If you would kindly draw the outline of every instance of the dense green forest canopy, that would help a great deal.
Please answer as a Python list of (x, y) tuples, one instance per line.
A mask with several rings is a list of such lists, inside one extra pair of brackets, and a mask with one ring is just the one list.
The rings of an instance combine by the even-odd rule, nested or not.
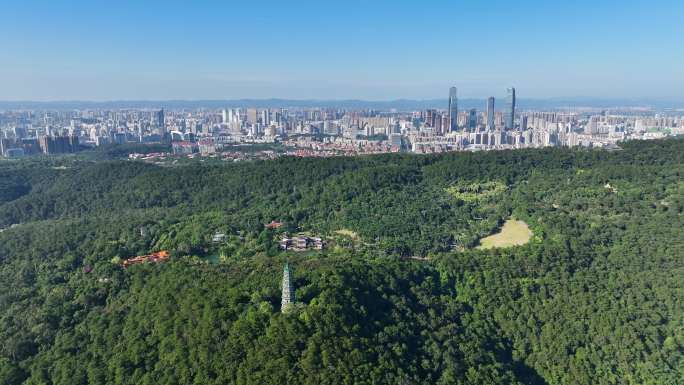
[[(684, 139), (624, 143), (620, 151), (545, 149), (417, 156), (400, 154), (322, 159), (284, 158), (235, 164), (189, 162), (171, 167), (118, 159), (130, 150), (110, 147), (104, 154), (0, 162), (0, 384), (655, 384), (680, 384), (684, 376), (684, 218)], [(523, 246), (478, 251), (478, 240), (494, 232), (510, 216), (526, 222), (535, 235)], [(319, 236), (327, 241), (324, 251), (280, 251), (278, 241), (283, 233)], [(297, 302), (292, 312), (280, 313), (280, 280), (284, 261), (291, 263)], [(169, 262), (121, 267), (120, 260), (162, 249), (172, 251)], [(284, 225), (272, 230), (263, 225), (275, 220)], [(216, 242), (214, 234), (227, 235)]]

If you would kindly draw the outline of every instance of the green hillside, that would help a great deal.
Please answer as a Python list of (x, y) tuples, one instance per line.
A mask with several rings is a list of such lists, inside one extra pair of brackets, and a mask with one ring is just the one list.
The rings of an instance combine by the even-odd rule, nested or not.
[[(548, 149), (429, 155), (389, 155), (319, 159), (286, 158), (233, 164), (187, 162), (172, 167), (134, 161), (71, 157), (0, 162), (0, 384), (601, 384), (680, 384), (684, 376), (684, 139), (625, 143), (622, 151)], [(526, 245), (478, 250), (479, 240), (495, 232), (511, 217), (525, 222), (533, 234)], [(280, 283), (284, 262), (291, 264), (297, 303), (289, 313), (280, 313)], [(324, 250), (284, 251), (278, 246), (285, 234), (323, 238)], [(121, 267), (120, 260), (169, 249), (169, 261)], [(265, 228), (271, 221), (282, 222), (281, 228)]]

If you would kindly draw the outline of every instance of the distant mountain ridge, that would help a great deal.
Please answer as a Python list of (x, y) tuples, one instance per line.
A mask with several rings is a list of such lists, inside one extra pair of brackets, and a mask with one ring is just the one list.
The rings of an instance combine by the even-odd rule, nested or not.
[[(325, 100), (319, 99), (282, 99), (278, 98), (262, 99), (204, 100), (135, 100), (89, 101), (0, 101), (0, 110), (41, 109), (66, 110), (73, 109), (118, 109), (139, 108), (194, 109), (205, 108), (209, 109), (230, 108), (245, 108), (249, 107), (262, 108), (317, 108), (366, 109), (410, 111), (430, 108), (445, 109), (447, 105), (447, 97), (440, 99), (401, 99), (382, 101), (374, 101), (354, 99)], [(684, 109), (684, 100), (670, 99), (633, 99), (625, 98), (621, 99), (581, 98), (559, 98), (537, 99), (519, 98), (517, 102), (519, 109), (549, 109), (604, 108), (608, 109), (621, 108)], [(459, 109), (477, 108), (479, 110), (485, 109), (486, 99), (471, 98), (459, 99)], [(497, 98), (497, 110), (504, 106), (504, 97)]]

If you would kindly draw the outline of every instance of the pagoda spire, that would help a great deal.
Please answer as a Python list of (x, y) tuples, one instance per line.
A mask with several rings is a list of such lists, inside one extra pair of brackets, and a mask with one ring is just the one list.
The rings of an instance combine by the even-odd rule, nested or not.
[(282, 287), (281, 312), (286, 313), (295, 300), (292, 286), (290, 270), (289, 264), (286, 261), (283, 272)]

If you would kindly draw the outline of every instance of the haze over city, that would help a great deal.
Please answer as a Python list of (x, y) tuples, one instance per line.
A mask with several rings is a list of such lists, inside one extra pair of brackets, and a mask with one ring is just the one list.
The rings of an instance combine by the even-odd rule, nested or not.
[(613, 98), (684, 99), (684, 50), (680, 49), (684, 28), (684, 3), (676, 1), (517, 1), (444, 1), (412, 2), (404, 1), (286, 2), (266, 1), (238, 2), (124, 1), (104, 7), (97, 2), (79, 0), (66, 2), (28, 0), (4, 5), (0, 14), (0, 45), (5, 53), (0, 61), (0, 100), (135, 100), (277, 98), (302, 99), (361, 99), (374, 100), (443, 98), (445, 89), (456, 83), (462, 98), (485, 98), (490, 95), (503, 96), (500, 90), (514, 84), (529, 98), (570, 97)]

